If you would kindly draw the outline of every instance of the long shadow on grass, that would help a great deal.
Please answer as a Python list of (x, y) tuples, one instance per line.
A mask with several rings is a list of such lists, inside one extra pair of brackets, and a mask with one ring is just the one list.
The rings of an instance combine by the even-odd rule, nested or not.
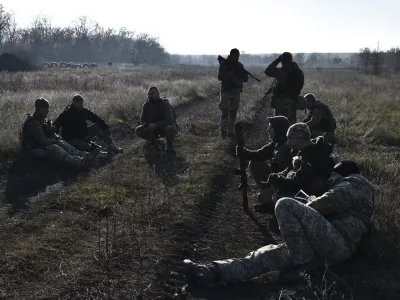
[(171, 186), (177, 183), (179, 179), (177, 175), (184, 172), (188, 166), (184, 158), (179, 155), (173, 154), (167, 154), (161, 145), (161, 148), (149, 147), (144, 148), (144, 157), (150, 168), (154, 169), (155, 173), (162, 179), (164, 185)]
[[(13, 162), (7, 174), (7, 182), (4, 194), (5, 198), (4, 197), (5, 202), (11, 204), (10, 213), (15, 213), (29, 206), (30, 199), (42, 192), (46, 192), (46, 188), (57, 183), (61, 182), (66, 185), (88, 176), (89, 172), (56, 164), (48, 160), (32, 158), (21, 152), (17, 156)], [(98, 161), (97, 165), (100, 166), (106, 164), (110, 159), (104, 159)]]

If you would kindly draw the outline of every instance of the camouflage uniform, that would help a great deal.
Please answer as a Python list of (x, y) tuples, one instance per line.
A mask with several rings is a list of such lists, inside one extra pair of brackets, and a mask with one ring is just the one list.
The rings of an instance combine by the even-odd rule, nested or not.
[[(274, 205), (275, 201), (284, 196), (292, 196), (300, 190), (304, 190), (307, 194), (320, 195), (326, 190), (327, 181), (329, 178), (334, 165), (331, 159), (331, 154), (333, 150), (332, 146), (324, 142), (324, 137), (319, 137), (316, 139), (311, 140), (312, 144), (297, 153), (297, 161), (298, 165), (295, 170), (293, 165), (291, 165), (284, 171), (277, 173), (273, 173), (268, 177), (268, 183), (273, 187), (260, 193), (258, 199), (260, 203)], [(277, 192), (276, 196), (273, 194)], [(271, 198), (273, 196), (276, 198)]]
[(235, 123), (240, 102), (240, 95), (242, 91), (243, 83), (248, 81), (248, 76), (245, 72), (243, 66), (240, 62), (233, 61), (228, 58), (220, 64), (218, 74), (218, 80), (221, 81), (221, 87), (219, 109), (221, 110), (220, 121), (220, 129), (222, 136), (227, 132), (231, 134), (233, 131), (234, 123)]
[(258, 150), (251, 150), (244, 148), (243, 151), (243, 156), (245, 160), (250, 160), (249, 169), (253, 178), (260, 189), (264, 186), (262, 182), (266, 182), (270, 174), (285, 170), (289, 165), (291, 161), (291, 152), (290, 148), (286, 143), (286, 133), (289, 127), (289, 123), (286, 117), (280, 116), (268, 117), (270, 125), (273, 129), (275, 135), (273, 140)]
[(309, 114), (303, 121), (305, 123), (309, 126), (313, 138), (321, 136), (325, 133), (326, 138), (326, 142), (333, 144), (335, 140), (335, 136), (334, 132), (336, 128), (336, 122), (330, 109), (327, 105), (317, 99), (312, 109), (310, 109)]
[(46, 122), (45, 118), (36, 117), (35, 114), (32, 116), (28, 115), (27, 119), (24, 122), (20, 133), (21, 145), (24, 152), (34, 157), (41, 158), (46, 158), (75, 167), (81, 167), (86, 163), (86, 159), (90, 158), (90, 154), (86, 152), (78, 150), (55, 135), (55, 128)]
[[(135, 131), (138, 136), (144, 139), (151, 141), (159, 137), (166, 137), (167, 147), (168, 148), (174, 147), (173, 146), (174, 139), (177, 134), (178, 130), (178, 126), (176, 122), (176, 117), (175, 112), (169, 101), (167, 99), (163, 99), (159, 99), (150, 101), (148, 100), (143, 104), (140, 121), (141, 125), (136, 127)], [(155, 123), (157, 124), (154, 130), (150, 131), (147, 125), (151, 123)]]
[(277, 245), (269, 245), (252, 252), (246, 258), (221, 260), (214, 261), (220, 272), (220, 278), (223, 283), (250, 279), (275, 270), (286, 271), (292, 267), (310, 262), (317, 258), (324, 258), (328, 263), (333, 264), (346, 260), (357, 250), (364, 235), (368, 233), (370, 228), (374, 210), (374, 187), (364, 178), (358, 174), (352, 174), (334, 185), (332, 189), (305, 205), (291, 198), (283, 198), (278, 201), (275, 208), (275, 212), (284, 243)]
[(297, 103), (298, 97), (302, 88), (304, 84), (304, 75), (302, 71), (296, 63), (292, 61), (292, 66), (291, 70), (286, 70), (282, 68), (276, 68), (280, 61), (279, 60), (275, 60), (267, 67), (264, 73), (270, 77), (276, 78), (276, 83), (273, 89), (272, 106), (275, 110), (275, 116), (279, 115), (286, 116), (291, 124), (297, 123)]

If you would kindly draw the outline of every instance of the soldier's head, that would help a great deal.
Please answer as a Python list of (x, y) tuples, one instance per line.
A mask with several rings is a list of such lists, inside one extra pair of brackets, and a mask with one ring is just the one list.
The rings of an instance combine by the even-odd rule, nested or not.
[(35, 115), (39, 116), (40, 117), (46, 118), (48, 114), (49, 110), (49, 101), (42, 97), (41, 98), (37, 98), (35, 101)]
[(159, 91), (158, 88), (153, 86), (148, 89), (148, 100), (151, 101), (157, 100), (160, 99)]
[(270, 117), (268, 118), (269, 122), (268, 132), (271, 139), (279, 143), (282, 142), (283, 144), (286, 140), (286, 134), (290, 124), (288, 120), (285, 116), (273, 116), (275, 117)]
[(230, 50), (229, 59), (233, 61), (238, 61), (240, 56), (240, 53), (238, 49), (236, 48), (234, 48)]
[(82, 111), (83, 107), (84, 100), (82, 96), (78, 94), (77, 94), (75, 95), (74, 95), (72, 99), (72, 103), (71, 106), (76, 109), (80, 111), (81, 109)]
[(292, 67), (293, 57), (292, 59), (292, 54), (289, 52), (284, 52), (281, 57), (281, 63), (283, 68), (290, 68)]
[(303, 96), (306, 106), (306, 108), (310, 110), (311, 109), (314, 107), (316, 100), (315, 95), (311, 93), (309, 93)]
[(334, 166), (333, 170), (329, 179), (328, 183), (332, 186), (340, 180), (353, 174), (359, 174), (360, 172), (359, 166), (358, 166), (356, 162), (349, 160), (342, 160)]
[(292, 148), (295, 150), (301, 150), (311, 144), (311, 133), (309, 128), (307, 124), (303, 123), (297, 123), (290, 126), (287, 132), (287, 144)]

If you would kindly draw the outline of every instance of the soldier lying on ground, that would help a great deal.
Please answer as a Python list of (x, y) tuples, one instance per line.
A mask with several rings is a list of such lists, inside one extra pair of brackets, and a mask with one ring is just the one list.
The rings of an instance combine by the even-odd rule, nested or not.
[[(273, 90), (272, 106), (275, 110), (275, 115), (282, 115), (287, 117), (291, 125), (297, 122), (296, 116), (297, 114), (297, 108), (298, 96), (299, 96), (304, 84), (304, 74), (295, 61), (293, 63), (292, 54), (288, 52), (284, 52), (266, 68), (265, 73), (268, 77), (272, 77), (276, 79), (276, 84)], [(276, 67), (279, 63), (283, 64), (281, 68)]]
[(291, 198), (283, 198), (278, 201), (275, 207), (276, 216), (284, 243), (277, 245), (269, 245), (252, 252), (247, 257), (214, 261), (212, 264), (202, 265), (194, 263), (189, 260), (184, 260), (184, 269), (189, 278), (197, 283), (208, 285), (218, 283), (226, 283), (243, 280), (248, 280), (266, 273), (278, 270), (284, 273), (294, 267), (303, 265), (308, 266), (317, 260), (326, 260), (328, 264), (334, 264), (344, 261), (352, 256), (357, 250), (363, 238), (370, 231), (374, 209), (374, 188), (366, 179), (359, 174), (359, 169), (356, 163), (352, 161), (342, 161), (334, 167), (330, 182), (333, 188), (319, 197), (312, 196), (307, 199), (308, 203), (304, 204)]
[(280, 197), (285, 196), (294, 196), (298, 191), (302, 190), (311, 195), (320, 195), (327, 190), (327, 182), (331, 174), (333, 166), (331, 155), (333, 150), (332, 146), (324, 142), (324, 138), (321, 137), (311, 140), (311, 133), (306, 123), (297, 123), (290, 126), (287, 132), (287, 143), (293, 150), (298, 151), (296, 160), (290, 167), (283, 171), (278, 173), (271, 173), (266, 184), (271, 187), (265, 189), (259, 194), (258, 199), (264, 206), (263, 211), (271, 211), (275, 205), (275, 201)]
[(151, 142), (155, 141), (160, 137), (166, 137), (166, 149), (167, 153), (174, 154), (175, 152), (173, 143), (178, 130), (176, 120), (175, 111), (168, 100), (160, 98), (159, 91), (155, 86), (148, 89), (148, 100), (143, 104), (140, 121), (141, 125), (136, 127), (135, 131), (138, 136)]
[[(57, 133), (61, 130), (61, 137), (75, 147), (83, 151), (93, 151), (96, 147), (91, 143), (91, 139), (95, 136), (97, 136), (101, 139), (108, 145), (107, 152), (112, 154), (121, 153), (123, 150), (117, 146), (111, 136), (108, 125), (104, 120), (94, 113), (83, 107), (84, 98), (80, 95), (75, 95), (72, 99), (72, 104), (67, 106), (65, 110), (61, 113), (54, 123)], [(89, 126), (88, 126), (87, 121), (95, 123)]]
[(75, 167), (86, 167), (90, 165), (99, 152), (99, 150), (94, 151), (91, 153), (78, 150), (63, 140), (56, 134), (56, 130), (46, 118), (49, 111), (49, 103), (45, 98), (40, 98), (35, 101), (35, 112), (27, 117), (22, 126), (20, 134), (20, 141), (22, 150), (30, 156), (38, 158), (46, 158)]
[[(236, 147), (237, 154), (240, 158), (244, 158), (246, 160), (250, 160), (249, 167), (252, 176), (260, 190), (265, 189), (265, 183), (267, 182), (268, 178), (271, 173), (277, 173), (282, 171), (289, 167), (292, 162), (291, 149), (287, 142), (286, 134), (289, 127), (289, 122), (287, 118), (283, 116), (268, 117), (268, 119), (270, 124), (268, 128), (269, 136), (271, 140), (268, 144), (257, 150), (250, 150), (243, 147), (243, 152), (238, 152), (240, 148)], [(254, 208), (258, 209), (259, 204)]]
[(226, 138), (227, 135), (231, 137), (234, 135), (233, 131), (239, 107), (241, 94), (243, 86), (243, 82), (247, 82), (249, 78), (244, 69), (243, 64), (239, 62), (240, 53), (238, 49), (235, 48), (230, 51), (228, 58), (224, 61), (220, 63), (218, 74), (218, 80), (221, 81), (221, 87), (219, 109), (221, 110), (220, 121), (220, 134), (222, 138)]
[(336, 122), (334, 118), (330, 108), (324, 103), (316, 99), (314, 95), (310, 93), (303, 96), (306, 104), (306, 107), (309, 111), (309, 115), (302, 121), (309, 126), (313, 138), (324, 135), (325, 132), (326, 139), (325, 141), (333, 145), (335, 141), (335, 136), (334, 132), (336, 129)]

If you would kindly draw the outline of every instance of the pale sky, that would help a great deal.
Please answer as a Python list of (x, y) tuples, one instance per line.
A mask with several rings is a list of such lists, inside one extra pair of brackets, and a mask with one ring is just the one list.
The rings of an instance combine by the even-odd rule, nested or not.
[(0, 0), (7, 11), (14, 11), (19, 26), (29, 26), (34, 16), (41, 14), (51, 18), (53, 25), (69, 25), (80, 16), (85, 16), (105, 27), (124, 27), (137, 33), (146, 33), (159, 38), (160, 43), (171, 53), (188, 54), (227, 54), (232, 47), (248, 53), (311, 52), (356, 52), (362, 47), (375, 48), (379, 44), (381, 49), (385, 50), (395, 46), (400, 46), (400, 0), (381, 0), (377, 1), (359, 0), (243, 0), (203, 0), (199, 1), (181, 0), (148, 0), (144, 1), (130, 0), (69, 0), (65, 1), (45, 0)]

